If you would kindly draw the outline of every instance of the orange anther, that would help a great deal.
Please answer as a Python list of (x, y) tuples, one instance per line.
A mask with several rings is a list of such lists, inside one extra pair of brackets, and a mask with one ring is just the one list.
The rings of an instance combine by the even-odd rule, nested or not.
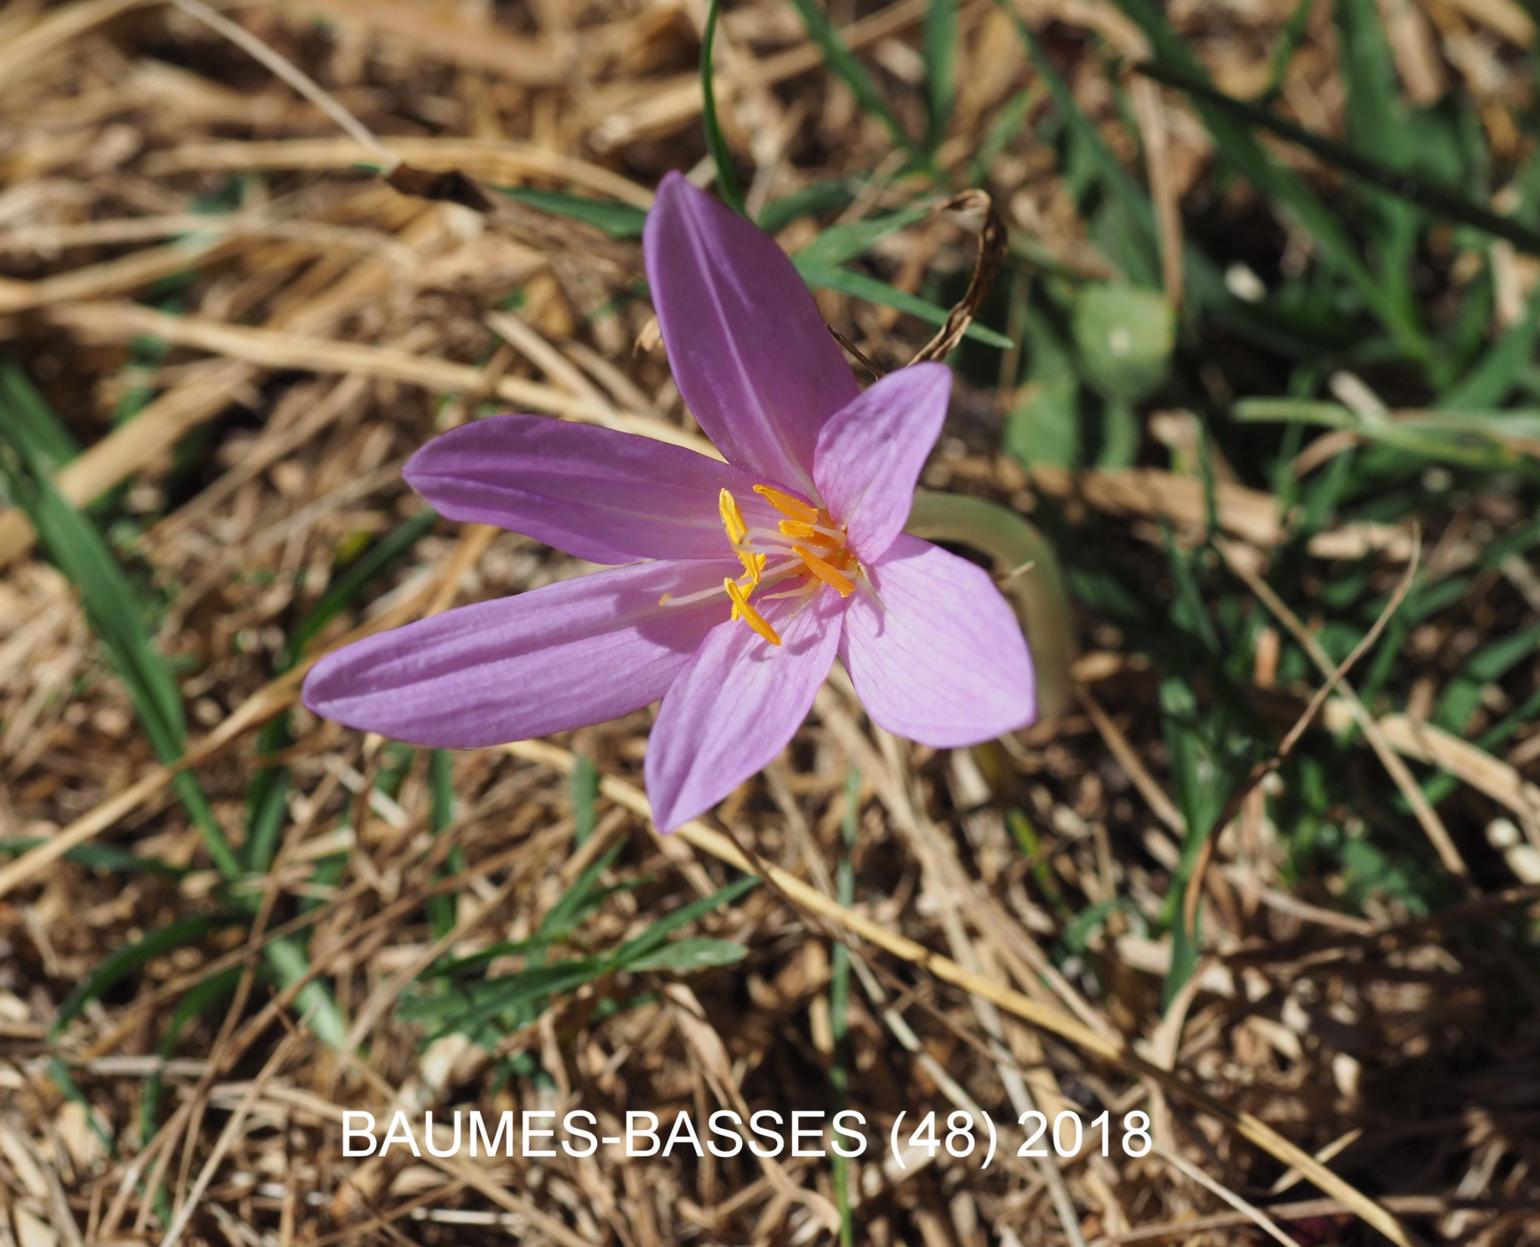
[(792, 518), (809, 523), (816, 523), (820, 517), (817, 509), (795, 497), (765, 484), (756, 484), (753, 490), (766, 499), (773, 507)]
[(816, 578), (835, 588), (842, 597), (848, 596), (855, 590), (855, 584), (837, 568), (801, 545), (793, 546), (793, 551), (800, 557), (807, 568)]

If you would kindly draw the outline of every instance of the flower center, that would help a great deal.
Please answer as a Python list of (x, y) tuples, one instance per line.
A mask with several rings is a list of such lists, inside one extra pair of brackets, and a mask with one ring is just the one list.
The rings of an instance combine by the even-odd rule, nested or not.
[(756, 484), (753, 489), (783, 516), (774, 529), (749, 526), (733, 494), (725, 488), (719, 493), (719, 511), (728, 542), (744, 568), (741, 576), (724, 578), (722, 589), (711, 588), (679, 597), (664, 593), (658, 605), (673, 606), (695, 605), (725, 592), (730, 604), (730, 619), (739, 620), (772, 645), (782, 645), (781, 638), (757, 607), (767, 602), (798, 599), (792, 618), (811, 603), (824, 585), (834, 588), (843, 598), (859, 590), (880, 606), (880, 600), (848, 543), (846, 531), (827, 511), (766, 484)]
[(775, 530), (749, 527), (736, 500), (726, 488), (719, 494), (719, 510), (727, 538), (745, 570), (737, 579), (725, 578), (723, 587), (731, 602), (730, 618), (743, 622), (772, 645), (780, 645), (782, 640), (754, 603), (801, 598), (797, 611), (805, 608), (824, 585), (832, 587), (843, 597), (851, 595), (865, 576), (847, 542), (845, 531), (827, 511), (763, 483), (753, 489), (783, 516)]

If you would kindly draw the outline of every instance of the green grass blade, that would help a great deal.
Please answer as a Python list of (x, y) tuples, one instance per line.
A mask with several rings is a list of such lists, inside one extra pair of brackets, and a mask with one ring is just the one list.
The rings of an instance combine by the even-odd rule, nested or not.
[(173, 950), (199, 941), (217, 928), (245, 921), (243, 915), (226, 913), (182, 918), (151, 932), (107, 955), (70, 993), (60, 1005), (50, 1030), (52, 1036), (59, 1036), (92, 1000), (99, 999), (116, 984), (151, 961)]
[[(42, 543), (79, 592), (89, 621), (127, 686), (150, 743), (164, 763), (179, 761), (185, 746), (185, 726), (180, 693), (165, 661), (150, 641), (135, 592), (92, 523), (60, 496), (25, 436), (17, 437), (7, 408), (0, 422), (0, 435), (16, 453), (17, 464), (0, 453), (0, 474), (31, 519)], [(223, 832), (194, 775), (184, 772), (172, 784), (199, 831), (215, 865), (228, 882), (241, 877), (242, 865)], [(316, 1033), (332, 1044), (341, 1044), (347, 1031), (324, 984), (313, 980), (302, 990), (297, 1003), (309, 1012)], [(291, 940), (280, 940), (268, 945), (264, 953), (283, 984), (292, 983), (308, 967), (303, 949)], [(18, 370), (5, 366), (0, 373), (11, 372), (4, 391), (10, 396), (31, 387)], [(119, 963), (110, 956), (97, 971), (112, 975)], [(95, 974), (78, 990), (85, 990), (98, 980)], [(207, 922), (215, 919), (199, 918), (187, 922)]]
[(1279, 35), (1278, 42), (1270, 59), (1268, 86), (1260, 98), (1264, 101), (1271, 101), (1280, 93), (1289, 67), (1308, 33), (1309, 24), (1316, 0), (1297, 0), (1295, 7)]
[(637, 960), (647, 957), (661, 947), (674, 932), (722, 906), (729, 904), (760, 884), (758, 876), (743, 876), (708, 896), (696, 900), (670, 912), (655, 922), (643, 933), (621, 945), (607, 960), (615, 968), (630, 968)]
[(571, 788), (574, 811), (574, 844), (581, 845), (591, 837), (597, 826), (597, 802), (599, 794), (599, 771), (593, 760), (585, 754), (578, 754), (571, 778)]
[[(805, 281), (813, 287), (833, 290), (858, 298), (891, 307), (914, 316), (932, 325), (942, 326), (949, 313), (938, 305), (879, 280), (843, 267), (804, 266), (799, 263), (798, 267)], [(969, 326), (965, 337), (1002, 350), (1012, 349), (1014, 343), (1003, 335), (976, 322)]]
[[(161, 875), (170, 878), (182, 878), (189, 871), (154, 859), (142, 857), (114, 845), (84, 844), (67, 851), (64, 859), (89, 869), (117, 873), (140, 873)], [(20, 855), (47, 842), (45, 838), (28, 836), (0, 840), (0, 855)]]
[(552, 190), (524, 187), (496, 186), (495, 190), (512, 199), (556, 216), (564, 217), (593, 227), (618, 240), (629, 240), (641, 237), (646, 217), (646, 210), (633, 204)]
[(842, 211), (853, 201), (858, 183), (851, 179), (839, 177), (814, 182), (767, 202), (759, 214), (756, 224), (767, 233), (775, 234), (795, 220), (808, 216), (815, 216)]
[[(1206, 74), (1161, 11), (1147, 0), (1116, 0), (1120, 8), (1146, 33), (1155, 55), (1155, 64), (1142, 66), (1142, 72), (1188, 92), (1223, 157), (1266, 196), (1288, 211), (1313, 237), (1332, 266), (1350, 281), (1363, 301), (1395, 336), (1405, 352), (1426, 365), (1432, 358), (1432, 349), (1412, 311), (1386, 292), (1361, 256), (1359, 244), (1345, 230), (1336, 211), (1323, 202), (1304, 180), (1274, 159), (1251, 131), (1275, 120), (1267, 112), (1233, 100), (1208, 84)], [(1357, 160), (1356, 155), (1334, 144), (1348, 159)]]
[[(127, 688), (153, 750), (164, 764), (180, 761), (186, 744), (185, 721), (180, 691), (163, 656), (156, 650), (144, 622), (144, 606), (93, 523), (72, 506), (54, 487), (46, 458), (27, 417), (17, 417), (18, 409), (32, 407), (31, 417), (48, 410), (19, 369), (0, 364), (0, 376), (4, 376), (4, 407), (0, 409), (0, 437), (15, 455), (0, 454), (0, 479), (30, 519), (42, 545), (76, 589), (92, 629)], [(194, 776), (183, 772), (172, 783), (197, 826), (214, 863), (228, 879), (240, 873), (238, 861)]]
[(1540, 287), (1531, 294), (1523, 317), (1504, 331), (1465, 377), (1440, 396), (1438, 406), (1443, 409), (1492, 407), (1504, 400), (1519, 381), (1524, 370), (1532, 365), (1540, 338)]
[(1233, 417), (1244, 423), (1287, 423), (1349, 431), (1369, 441), (1449, 464), (1485, 471), (1515, 471), (1534, 476), (1537, 470), (1531, 455), (1504, 443), (1504, 436), (1533, 438), (1540, 430), (1528, 413), (1515, 413), (1513, 422), (1505, 429), (1505, 412), (1447, 412), (1390, 420), (1367, 420), (1348, 408), (1332, 402), (1282, 398), (1242, 400), (1232, 410)]
[[(348, 1028), (326, 982), (312, 976), (298, 992), (294, 1002), (295, 1008), (321, 1040), (335, 1049), (341, 1049), (346, 1043)], [(269, 967), (281, 988), (287, 989), (308, 976), (312, 970), (304, 944), (287, 937), (270, 942), (263, 951)]]
[(688, 972), (693, 970), (722, 967), (742, 960), (747, 954), (747, 948), (738, 942), (701, 937), (676, 940), (651, 953), (643, 955), (628, 963), (626, 968), (633, 972), (658, 971)]
[(21, 370), (8, 362), (0, 363), (0, 409), (5, 412), (6, 436), (16, 443), (24, 442), (27, 448), (23, 453), (30, 462), (52, 473), (79, 454), (77, 444)]
[(832, 21), (815, 0), (792, 0), (813, 43), (820, 51), (830, 71), (846, 83), (863, 110), (878, 118), (898, 145), (907, 151), (916, 152), (916, 143), (907, 133), (863, 63), (846, 47)]
[(1124, 167), (1094, 122), (1081, 107), (1069, 85), (1033, 30), (1006, 0), (995, 0), (997, 7), (1009, 17), (1032, 67), (1047, 88), (1062, 121), (1078, 139), (1108, 193), (1122, 206), (1133, 228), (1135, 251), (1139, 261), (1138, 271), (1127, 274), (1131, 279), (1150, 286), (1158, 285), (1160, 270), (1160, 243), (1154, 210), (1148, 195)]
[(566, 939), (597, 906), (608, 892), (601, 887), (602, 876), (614, 863), (625, 846), (624, 840), (618, 841), (591, 863), (585, 869), (544, 916), (541, 922), (538, 935), (540, 944), (550, 944)]
[(291, 633), (279, 662), (279, 673), (289, 670), (300, 658), (316, 635), (354, 601), (366, 584), (431, 530), (438, 517), (431, 509), (424, 509), (392, 530), (350, 563), (329, 585), (321, 597)]
[(730, 149), (720, 126), (715, 94), (713, 52), (721, 0), (710, 0), (701, 46), (700, 71), (703, 98), (702, 121), (706, 145), (715, 166), (717, 187), (721, 198), (738, 213), (747, 215)]
[[(1333, 7), (1339, 31), (1339, 59), (1348, 91), (1347, 110), (1352, 149), (1359, 154), (1379, 153), (1386, 165), (1404, 174), (1415, 160), (1416, 135), (1398, 95), (1396, 68), (1375, 0), (1339, 0)], [(1411, 282), (1418, 236), (1418, 215), (1408, 202), (1382, 191), (1372, 197), (1380, 222), (1374, 242), (1376, 268), (1386, 286), (1404, 306), (1416, 304)]]
[(956, 0), (931, 0), (923, 29), (921, 49), (926, 71), (927, 119), (926, 146), (933, 153), (941, 142), (951, 118), (955, 99), (955, 74), (958, 37), (958, 20)]
[[(1351, 240), (1337, 227), (1325, 225), (1334, 219), (1333, 213), (1297, 177), (1272, 161), (1244, 127), (1261, 129), (1311, 152), (1325, 163), (1430, 212), (1510, 242), (1526, 254), (1540, 254), (1540, 231), (1514, 218), (1493, 211), (1417, 173), (1403, 171), (1226, 94), (1194, 74), (1187, 64), (1156, 63), (1140, 66), (1140, 71), (1191, 96), (1217, 139), (1223, 133), (1225, 150), (1237, 158), (1237, 165), (1270, 196), (1287, 202), (1338, 260), (1350, 253)], [(1141, 4), (1143, 0), (1118, 0), (1126, 9)]]
[[(848, 944), (835, 942), (830, 952), (830, 1023), (832, 1046), (830, 1079), (838, 1105), (842, 1107), (846, 1101), (850, 1083), (849, 1051), (851, 954)], [(841, 825), (842, 852), (835, 874), (836, 900), (848, 909), (854, 905), (854, 870), (851, 857), (857, 843), (860, 806), (861, 779), (859, 771), (852, 769), (847, 776), (845, 791), (845, 809)], [(831, 1159), (836, 1203), (840, 1218), (840, 1247), (855, 1247), (854, 1213), (851, 1197), (849, 1159), (836, 1151)]]
[(794, 259), (798, 265), (818, 269), (842, 264), (866, 252), (884, 237), (924, 219), (931, 211), (930, 204), (917, 204), (887, 215), (833, 225), (824, 230), (811, 242), (798, 251)]
[[(451, 754), (447, 750), (435, 749), (429, 752), (430, 830), (435, 837), (442, 836), (454, 822), (456, 801), (453, 786)], [(436, 940), (454, 930), (457, 920), (457, 899), (453, 894), (441, 893), (430, 898), (428, 904), (430, 927)], [(439, 874), (451, 876), (459, 874), (465, 867), (464, 851), (457, 847), (451, 849)]]

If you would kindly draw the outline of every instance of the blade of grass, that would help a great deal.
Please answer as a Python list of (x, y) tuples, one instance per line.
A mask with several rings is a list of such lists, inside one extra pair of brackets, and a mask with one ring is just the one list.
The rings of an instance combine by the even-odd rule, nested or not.
[[(44, 547), (77, 590), (89, 622), (127, 688), (155, 754), (167, 765), (180, 760), (185, 747), (185, 721), (180, 692), (163, 656), (156, 649), (145, 626), (142, 604), (93, 523), (68, 503), (53, 485), (43, 444), (33, 439), (33, 420), (14, 418), (17, 407), (30, 408), (34, 420), (40, 412), (57, 422), (20, 370), (9, 364), (0, 367), (0, 375), (6, 375), (0, 437), (15, 452), (13, 457), (0, 454), (0, 478), (26, 513)], [(172, 784), (196, 825), (214, 863), (228, 879), (240, 873), (239, 862), (194, 776), (184, 771)]]
[(1504, 400), (1533, 361), (1540, 338), (1540, 287), (1531, 294), (1522, 318), (1507, 329), (1488, 349), (1466, 376), (1440, 396), (1438, 406), (1443, 409), (1491, 407)]
[[(172, 878), (184, 877), (189, 871), (154, 859), (142, 857), (116, 846), (87, 844), (71, 849), (64, 855), (66, 860), (90, 869), (107, 872), (156, 874)], [(46, 842), (44, 837), (18, 837), (0, 841), (0, 855), (22, 854)]]
[(720, 127), (714, 83), (713, 52), (721, 0), (710, 0), (702, 41), (700, 67), (703, 98), (702, 121), (706, 145), (715, 166), (717, 187), (722, 199), (740, 215), (747, 215), (730, 149)]
[[(830, 1020), (832, 1051), (830, 1078), (838, 1109), (844, 1106), (849, 1088), (850, 977), (851, 957), (849, 945), (837, 940), (830, 951)], [(836, 900), (847, 909), (854, 904), (854, 870), (851, 857), (857, 843), (861, 774), (854, 769), (847, 775), (845, 809), (841, 824), (842, 853), (835, 872)], [(855, 1231), (851, 1199), (849, 1159), (836, 1150), (831, 1161), (837, 1211), (840, 1217), (840, 1247), (855, 1247)]]
[(631, 240), (641, 237), (646, 217), (645, 209), (632, 204), (559, 191), (528, 187), (492, 186), (497, 192), (531, 207), (592, 226), (618, 240)]
[(685, 972), (734, 964), (746, 956), (748, 950), (743, 944), (731, 941), (703, 937), (682, 939), (665, 944), (662, 948), (631, 961), (626, 968), (634, 972), (672, 971)]
[[(1531, 455), (1505, 442), (1505, 437), (1533, 439), (1540, 430), (1527, 428), (1516, 420), (1513, 426), (1504, 430), (1504, 412), (1467, 412), (1431, 413), (1392, 420), (1367, 420), (1349, 408), (1328, 401), (1282, 398), (1241, 400), (1231, 411), (1236, 420), (1247, 423), (1291, 423), (1349, 431), (1365, 439), (1446, 463), (1487, 471), (1537, 471)], [(1527, 413), (1513, 413), (1522, 421)]]
[(673, 910), (652, 924), (646, 931), (623, 944), (606, 959), (616, 969), (626, 968), (660, 948), (672, 933), (720, 907), (729, 904), (759, 885), (761, 881), (757, 876), (746, 875), (706, 896)]
[(830, 226), (797, 252), (794, 259), (799, 265), (815, 269), (840, 265), (866, 252), (883, 238), (925, 218), (933, 210), (929, 204), (916, 204), (887, 215)]
[(843, 43), (836, 28), (825, 11), (813, 0), (792, 0), (811, 41), (819, 48), (830, 71), (849, 87), (861, 108), (877, 118), (886, 127), (894, 142), (908, 152), (917, 154), (917, 145), (907, 133), (864, 65)]
[[(1241, 157), (1236, 161), (1263, 189), (1298, 210), (1302, 204), (1308, 207), (1308, 216), (1301, 214), (1313, 231), (1334, 216), (1299, 180), (1268, 159), (1255, 139), (1233, 122), (1260, 129), (1310, 152), (1324, 162), (1423, 209), (1507, 241), (1526, 254), (1540, 255), (1540, 231), (1513, 217), (1498, 213), (1414, 172), (1403, 171), (1222, 92), (1197, 75), (1180, 42), (1174, 46), (1184, 50), (1176, 63), (1162, 60), (1137, 66), (1137, 71), (1192, 96), (1217, 140), (1222, 133), (1226, 150)], [(1316, 238), (1333, 249), (1348, 254), (1349, 240), (1338, 230), (1329, 227)], [(1144, 0), (1118, 0), (1127, 10), (1139, 7)]]
[[(1395, 64), (1375, 0), (1339, 0), (1332, 6), (1339, 32), (1339, 61), (1348, 96), (1347, 115), (1352, 148), (1358, 155), (1378, 152), (1387, 166), (1403, 172), (1412, 165), (1417, 136), (1398, 96)], [(1406, 201), (1381, 191), (1371, 196), (1380, 224), (1374, 240), (1376, 269), (1385, 285), (1403, 305), (1412, 305), (1416, 299), (1411, 284), (1418, 233), (1418, 215)]]
[(9, 438), (24, 440), (30, 450), (31, 462), (52, 473), (75, 457), (79, 449), (74, 439), (55, 417), (42, 397), (18, 368), (6, 361), (0, 368), (0, 410), (5, 411)]
[[(0, 453), (0, 478), (6, 479), (44, 544), (79, 593), (90, 624), (124, 680), (153, 749), (166, 765), (179, 762), (185, 749), (185, 722), (180, 692), (163, 657), (157, 652), (146, 631), (136, 594), (93, 524), (60, 495), (17, 422), (0, 418), (0, 437), (12, 448), (19, 463)], [(228, 841), (194, 774), (183, 770), (171, 783), (198, 830), (213, 862), (228, 884), (240, 879), (243, 866)], [(325, 984), (315, 979), (305, 985), (297, 999), (320, 1038), (335, 1045), (344, 1040), (347, 1031)], [(293, 940), (283, 939), (268, 943), (263, 954), (285, 987), (309, 971), (306, 954)], [(15, 367), (5, 365), (0, 370), (12, 372), (5, 392), (15, 394), (31, 387)], [(253, 902), (240, 902), (249, 910)]]
[(997, 7), (1010, 19), (1035, 73), (1048, 90), (1060, 119), (1079, 140), (1081, 150), (1087, 155), (1107, 192), (1122, 205), (1134, 229), (1136, 252), (1139, 258), (1139, 271), (1127, 274), (1131, 279), (1152, 287), (1160, 285), (1160, 240), (1154, 210), (1149, 197), (1125, 168), (1094, 122), (1081, 107), (1069, 85), (1031, 27), (1006, 0), (995, 0)]
[(1120, 8), (1144, 31), (1155, 54), (1155, 62), (1138, 67), (1153, 78), (1187, 91), (1218, 148), (1228, 161), (1266, 196), (1288, 210), (1314, 239), (1332, 266), (1350, 281), (1363, 301), (1395, 337), (1405, 352), (1420, 363), (1428, 364), (1434, 353), (1412, 309), (1388, 295), (1361, 257), (1359, 246), (1343, 227), (1338, 214), (1318, 197), (1305, 181), (1274, 159), (1257, 139), (1250, 128), (1274, 121), (1268, 113), (1233, 100), (1209, 85), (1204, 71), (1163, 13), (1147, 0), (1116, 0)]
[(108, 954), (91, 971), (69, 994), (61, 1004), (50, 1028), (51, 1037), (57, 1038), (92, 1001), (100, 999), (116, 984), (151, 961), (176, 949), (198, 941), (219, 928), (244, 922), (245, 916), (238, 913), (219, 913), (187, 917), (171, 922)]
[(760, 213), (757, 222), (761, 229), (774, 235), (793, 221), (802, 217), (841, 211), (851, 203), (855, 196), (856, 181), (841, 177), (812, 183), (766, 203)]
[(931, 0), (923, 27), (921, 49), (926, 71), (925, 77), (927, 92), (927, 123), (926, 146), (932, 154), (943, 139), (952, 114), (955, 96), (955, 68), (958, 37), (958, 21), (956, 0)]
[[(899, 289), (875, 278), (841, 267), (802, 266), (798, 268), (807, 283), (816, 288), (828, 289), (887, 306), (914, 316), (932, 325), (941, 326), (947, 322), (948, 311), (927, 300)], [(964, 337), (1004, 350), (1012, 349), (1012, 341), (996, 331), (973, 322)]]
[[(444, 749), (436, 749), (429, 752), (430, 830), (433, 836), (439, 837), (452, 825), (455, 815), (455, 796), (453, 788), (451, 755)], [(457, 899), (453, 893), (442, 893), (432, 896), (428, 903), (430, 926), (436, 941), (454, 929), (457, 919)], [(439, 873), (440, 877), (458, 875), (465, 867), (464, 851), (457, 846), (450, 850)]]
[(597, 825), (597, 802), (599, 787), (599, 772), (592, 759), (586, 755), (580, 755), (570, 781), (574, 810), (574, 845), (581, 846), (590, 838)]
[(1264, 102), (1270, 102), (1281, 92), (1285, 76), (1290, 65), (1308, 33), (1309, 23), (1315, 4), (1315, 0), (1297, 0), (1295, 7), (1280, 33), (1277, 44), (1270, 59), (1268, 84), (1261, 98)]
[[(372, 545), (343, 570), (290, 633), (277, 660), (274, 676), (280, 676), (294, 667), (317, 634), (355, 600), (369, 582), (414, 545), (436, 523), (437, 515), (429, 509), (412, 516)], [(264, 766), (258, 771), (249, 788), (247, 802), (247, 841), (244, 855), (246, 868), (256, 874), (266, 870), (272, 861), (284, 826), (291, 783), (287, 767)], [(260, 758), (281, 753), (294, 743), (287, 710), (261, 729), (258, 748)]]

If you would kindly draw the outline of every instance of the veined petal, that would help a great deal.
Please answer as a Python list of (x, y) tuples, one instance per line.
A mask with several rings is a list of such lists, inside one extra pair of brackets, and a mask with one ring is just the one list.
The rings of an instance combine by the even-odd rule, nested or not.
[(696, 421), (729, 461), (770, 481), (807, 492), (816, 437), (825, 420), (857, 394), (855, 379), (819, 314), (812, 296), (788, 257), (771, 238), (673, 172), (662, 180), (644, 230), (644, 255), (654, 303), (675, 382)]
[(614, 430), (532, 415), (506, 415), (481, 419), (455, 428), (425, 445), (405, 464), (404, 477), (436, 510), (455, 520), (480, 522), (523, 533), (571, 554), (597, 563), (624, 563), (642, 559), (719, 559), (732, 557), (718, 512), (718, 494), (725, 487), (757, 514), (750, 522), (768, 523), (772, 511), (751, 492), (756, 479), (728, 465), (685, 448)]
[(783, 640), (773, 647), (740, 621), (725, 622), (713, 629), (666, 693), (648, 744), (645, 765), (646, 786), (656, 827), (666, 833), (705, 811), (772, 760), (791, 739), (811, 707), (815, 694), (831, 668), (839, 640), (841, 599), (825, 590), (812, 605), (793, 617), (791, 609), (768, 608), (764, 614)]
[(840, 655), (872, 720), (892, 733), (935, 747), (956, 747), (979, 743), (1031, 723), (1036, 713), (1034, 676), (1030, 656), (1013, 609), (981, 568), (928, 542), (901, 533), (881, 559), (867, 569), (882, 606), (858, 595), (846, 613)]
[(920, 472), (937, 438), (946, 415), (952, 377), (950, 370), (940, 363), (927, 362), (906, 367), (879, 380), (831, 418), (818, 436), (814, 462), (815, 481), (829, 510), (846, 527), (851, 547), (863, 561), (877, 560), (901, 531), (908, 517)]
[(509, 597), (463, 607), (361, 640), (323, 658), (305, 679), (304, 704), (319, 715), (410, 743), (435, 747), (476, 748), (529, 738), (617, 717), (659, 698), (708, 632), (724, 618), (725, 594), (688, 606), (660, 606), (662, 594), (684, 595), (714, 585), (738, 570), (737, 564), (659, 562), (599, 572)]

